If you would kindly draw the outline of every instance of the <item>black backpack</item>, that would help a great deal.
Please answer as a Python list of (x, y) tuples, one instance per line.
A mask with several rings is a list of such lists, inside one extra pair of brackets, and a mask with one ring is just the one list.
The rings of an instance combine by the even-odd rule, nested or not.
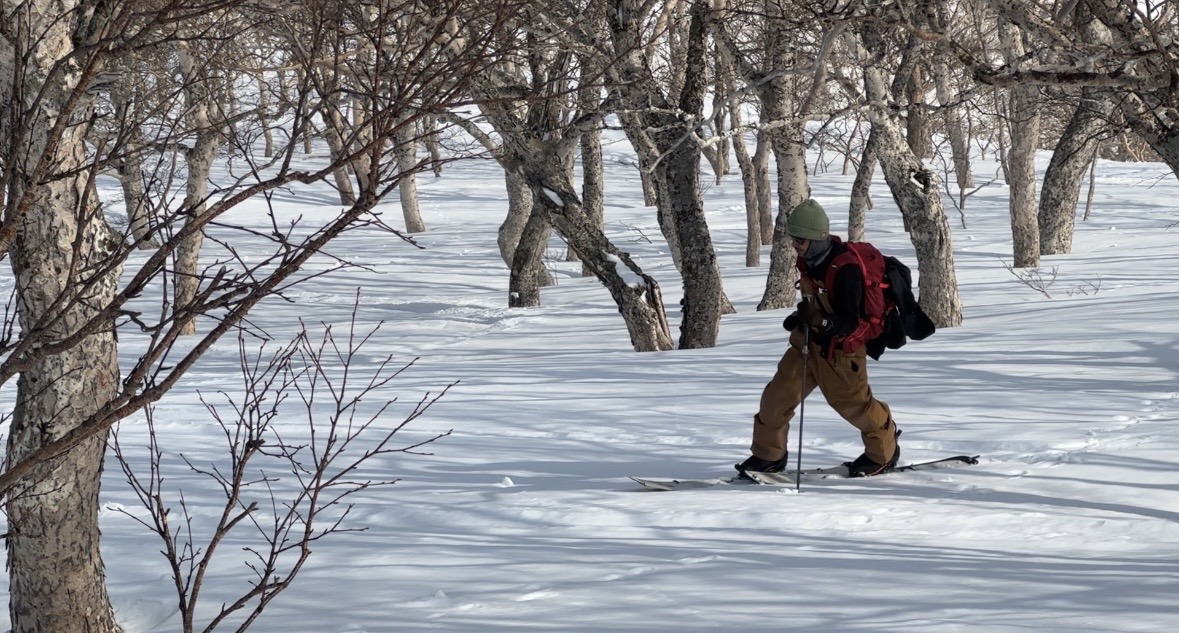
[(898, 349), (906, 344), (908, 339), (921, 340), (927, 338), (937, 330), (934, 323), (922, 310), (913, 293), (911, 271), (904, 263), (892, 256), (886, 256), (884, 277), (886, 300), (894, 306), (885, 315), (885, 328), (881, 334), (867, 343), (867, 353), (877, 361), (886, 349)]

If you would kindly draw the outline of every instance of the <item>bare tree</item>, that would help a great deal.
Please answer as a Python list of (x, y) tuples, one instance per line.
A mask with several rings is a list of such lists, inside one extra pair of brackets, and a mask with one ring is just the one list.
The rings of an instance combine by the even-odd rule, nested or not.
[[(504, 59), (475, 83), (482, 110), (503, 143), (499, 150), (510, 182), (523, 183), (531, 194), (526, 211), (518, 216), (522, 233), (512, 264), (510, 306), (537, 305), (540, 299), (534, 285), (528, 283), (525, 265), (545, 242), (527, 238), (541, 227), (555, 226), (569, 248), (612, 294), (627, 327), (636, 352), (664, 350), (673, 348), (658, 283), (604, 235), (600, 221), (587, 215), (574, 189), (568, 161), (584, 134), (599, 127), (605, 113), (597, 101), (581, 91), (576, 112), (569, 109), (570, 98), (580, 92), (570, 84), (574, 76), (593, 85), (598, 80), (590, 65), (577, 71), (572, 65), (575, 58), (557, 35), (561, 30), (551, 30), (551, 36), (542, 37), (534, 30), (519, 38), (527, 64), (516, 64), (514, 58)], [(522, 23), (531, 25), (535, 19), (562, 20), (559, 12), (528, 13)], [(598, 64), (599, 52), (592, 47), (580, 46), (582, 63)], [(493, 142), (469, 123), (463, 127), (491, 146)], [(579, 14), (580, 28), (593, 28), (595, 18)]]
[[(152, 408), (147, 409), (148, 442), (145, 460), (136, 459), (135, 449), (124, 445), (114, 432), (112, 448), (127, 480), (147, 514), (120, 511), (155, 534), (163, 543), (162, 553), (173, 577), (183, 633), (210, 633), (226, 624), (241, 633), (257, 621), (271, 601), (294, 583), (317, 542), (333, 536), (367, 529), (351, 523), (351, 497), (366, 490), (392, 485), (396, 480), (373, 480), (360, 476), (369, 461), (389, 453), (420, 453), (422, 447), (446, 435), (439, 435), (408, 445), (394, 445), (394, 436), (429, 409), (453, 384), (423, 398), (393, 426), (382, 426), (381, 419), (397, 400), (373, 398), (415, 362), (398, 365), (388, 356), (367, 376), (354, 363), (380, 329), (357, 331), (357, 304), (341, 333), (325, 324), (317, 341), (305, 326), (295, 340), (268, 356), (263, 349), (251, 350), (244, 335), (238, 338), (239, 364), (243, 381), (240, 401), (222, 392), (216, 400), (201, 394), (201, 402), (225, 435), (226, 464), (200, 463), (166, 449), (168, 441), (159, 434)], [(225, 495), (222, 510), (210, 532), (203, 534), (185, 500), (184, 490), (166, 488), (165, 475), (173, 458)], [(236, 552), (250, 576), (249, 588), (235, 599), (222, 603), (215, 616), (202, 627), (195, 618), (215, 558), (221, 565)], [(290, 419), (292, 403), (305, 411), (303, 432), (287, 424), (280, 430), (275, 423), (281, 415)], [(138, 465), (146, 460), (147, 473)]]
[[(791, 3), (766, 0), (746, 6), (731, 5), (734, 14), (746, 13), (758, 16), (762, 24), (753, 41), (745, 41), (727, 28), (732, 19), (713, 21), (715, 35), (727, 49), (744, 81), (756, 94), (761, 105), (761, 126), (775, 157), (777, 168), (778, 215), (773, 231), (770, 266), (765, 292), (757, 310), (784, 308), (793, 303), (795, 271), (793, 264), (794, 257), (785, 228), (788, 213), (809, 195), (805, 154), (804, 126), (811, 99), (798, 99), (797, 94), (808, 89), (813, 96), (825, 70), (825, 51), (822, 47), (810, 57), (813, 64), (805, 67), (806, 56), (800, 52), (798, 44), (811, 37), (816, 15)], [(800, 83), (796, 78), (805, 72), (814, 76), (810, 85)], [(830, 31), (826, 41), (836, 34)]]
[[(195, 0), (153, 3), (148, 11), (140, 2), (91, 3), (3, 0), (0, 39), (0, 180), (5, 194), (0, 250), (10, 258), (16, 290), (21, 337), (0, 349), (0, 385), (19, 375), (6, 469), (0, 476), (8, 513), (11, 616), (14, 633), (57, 631), (117, 631), (104, 582), (98, 544), (97, 507), (106, 436), (111, 425), (155, 401), (175, 385), (212, 345), (239, 325), (259, 302), (299, 281), (299, 270), (340, 234), (364, 224), (380, 224), (369, 210), (394, 189), (401, 175), (389, 155), (400, 127), (416, 123), (422, 112), (438, 111), (464, 101), (468, 81), (495, 53), (497, 30), (515, 9), (509, 0), (442, 0), (425, 7), (417, 1), (385, 3), (379, 16), (358, 15), (353, 30), (379, 41), (402, 23), (429, 25), (447, 18), (463, 21), (478, 36), (457, 44), (442, 30), (422, 30), (431, 36), (415, 38), (415, 56), (397, 60), (375, 59), (363, 91), (371, 107), (367, 120), (370, 142), (356, 149), (376, 159), (357, 202), (321, 226), (288, 225), (272, 215), (273, 231), (264, 235), (220, 222), (223, 215), (246, 200), (288, 186), (321, 181), (339, 165), (330, 162), (313, 171), (293, 168), (295, 150), (310, 114), (312, 63), (303, 66), (296, 103), (285, 118), (287, 146), (264, 163), (243, 155), (244, 171), (205, 197), (204, 211), (160, 205), (167, 212), (158, 224), (175, 230), (153, 233), (160, 245), (119, 276), (139, 238), (111, 231), (95, 201), (91, 183), (98, 171), (127, 152), (121, 141), (87, 145), (86, 136), (93, 127), (95, 81), (104, 65), (133, 50), (165, 52), (195, 19), (217, 12), (234, 12), (243, 38), (261, 24), (267, 31), (321, 24), (325, 7), (308, 0), (274, 10), (248, 3)], [(219, 233), (217, 258), (199, 272), (198, 292), (182, 306), (161, 295), (157, 314), (145, 310), (142, 301), (170, 275), (167, 265), (184, 241), (215, 228)], [(141, 339), (141, 356), (127, 360), (121, 377), (115, 333)], [(193, 320), (208, 313), (218, 317), (208, 330), (181, 348), (174, 346)], [(244, 261), (232, 245), (239, 240), (257, 240), (272, 247), (270, 256)], [(126, 128), (168, 128), (162, 117), (125, 122)]]
[[(1179, 105), (1173, 94), (1173, 78), (1179, 59), (1171, 44), (1178, 32), (1174, 3), (1167, 2), (1146, 2), (1131, 4), (1116, 0), (1078, 0), (1062, 3), (1039, 0), (1024, 3), (1002, 2), (995, 3), (1004, 18), (1018, 26), (1027, 37), (1033, 38), (1044, 59), (996, 65), (972, 45), (951, 40), (946, 42), (978, 81), (998, 86), (1054, 85), (1059, 86), (1087, 86), (1107, 93), (1117, 106), (1116, 110), (1127, 127), (1142, 140), (1179, 176), (1179, 117), (1173, 115)], [(1093, 20), (1109, 32), (1111, 37), (1092, 37)]]
[(962, 319), (962, 307), (958, 293), (949, 226), (941, 198), (940, 178), (914, 155), (902, 136), (900, 124), (891, 113), (893, 98), (887, 80), (887, 72), (884, 65), (889, 53), (889, 39), (878, 26), (865, 21), (856, 28), (868, 54), (864, 59), (864, 79), (868, 110), (873, 126), (873, 134), (878, 140), (878, 155), (883, 173), (904, 220), (905, 226), (915, 247), (919, 270), (919, 299), (924, 310), (939, 328), (958, 326)]

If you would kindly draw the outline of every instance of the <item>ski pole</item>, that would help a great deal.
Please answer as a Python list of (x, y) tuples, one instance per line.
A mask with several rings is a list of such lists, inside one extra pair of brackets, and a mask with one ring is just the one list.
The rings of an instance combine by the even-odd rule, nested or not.
[(802, 465), (803, 430), (805, 411), (806, 383), (808, 371), (809, 351), (809, 325), (803, 323), (804, 335), (804, 344), (802, 352), (803, 359), (802, 368), (802, 375), (800, 389), (797, 460), (796, 471), (796, 492), (800, 493), (801, 489)]

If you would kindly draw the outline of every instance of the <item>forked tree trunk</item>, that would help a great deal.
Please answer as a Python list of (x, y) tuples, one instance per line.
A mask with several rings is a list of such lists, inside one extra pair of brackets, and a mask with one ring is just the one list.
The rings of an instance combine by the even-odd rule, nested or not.
[[(1127, 126), (1153, 149), (1175, 174), (1179, 177), (1179, 122), (1174, 115), (1174, 82), (1169, 80), (1156, 88), (1127, 91), (1119, 95), (1118, 106)], [(1080, 16), (1082, 10), (1093, 17), (1086, 26), (1086, 38), (1091, 42), (1100, 42), (1116, 50), (1143, 42), (1157, 41), (1159, 33), (1145, 25), (1136, 11), (1126, 11), (1127, 4), (1113, 0), (1082, 0), (1077, 9)], [(1169, 52), (1162, 57), (1170, 63)]]
[[(1039, 266), (1040, 248), (1039, 227), (1037, 217), (1035, 154), (1040, 134), (1039, 91), (1038, 87), (1031, 85), (1010, 88), (1007, 122), (1010, 132), (1010, 147), (1004, 169), (1009, 187), (1013, 242), (1013, 267), (1018, 268), (1029, 268)], [(1021, 31), (1013, 24), (1005, 23), (1000, 25), (1000, 38), (1008, 65), (1014, 66), (1022, 59), (1025, 49)]]
[(356, 202), (355, 190), (346, 163), (341, 162), (341, 158), (347, 155), (347, 149), (344, 142), (346, 131), (346, 119), (340, 108), (340, 99), (336, 96), (330, 95), (324, 99), (321, 113), (324, 123), (324, 139), (328, 146), (329, 152), (333, 163), (337, 165), (333, 171), (333, 177), (339, 197), (341, 205), (350, 206)]
[[(888, 105), (892, 100), (888, 93), (887, 72), (874, 61), (864, 71), (865, 90), (881, 168), (915, 248), (919, 272), (919, 300), (923, 309), (938, 327), (952, 327), (962, 324), (962, 307), (958, 292), (949, 224), (942, 203), (940, 181), (936, 173), (929, 169), (914, 155), (904, 139), (899, 122), (890, 115)], [(884, 58), (888, 43), (872, 31), (873, 26), (862, 26), (860, 30), (865, 45), (877, 60)]]
[(522, 175), (536, 194), (533, 201), (539, 212), (547, 215), (560, 234), (611, 294), (627, 327), (634, 351), (666, 351), (674, 348), (660, 290), (656, 281), (641, 270), (627, 254), (612, 244), (600, 230), (587, 220), (572, 186), (560, 166), (542, 156), (527, 156), (522, 163)]
[[(32, 106), (32, 96), (44, 89), (47, 97), (24, 121), (29, 127), (19, 148), (5, 147), (6, 154), (17, 158), (5, 166), (12, 176), (2, 197), (12, 208), (28, 204), (26, 213), (5, 218), (17, 224), (18, 232), (7, 253), (13, 273), (21, 338), (38, 336), (42, 345), (55, 343), (72, 335), (115, 297), (120, 266), (95, 275), (122, 244), (106, 225), (96, 200), (88, 196), (86, 136), (90, 114), (83, 109), (65, 113), (60, 110), (81, 77), (72, 55), (76, 43), (102, 35), (75, 31), (80, 2), (18, 2), (4, 0), (0, 5), (6, 20), (23, 28), (8, 32), (15, 37), (0, 43), (0, 66), (10, 70), (0, 74), (0, 135), (7, 143), (18, 136), (8, 125)], [(109, 599), (100, 549), (99, 500), (106, 436), (99, 436), (37, 467), (6, 496), (9, 609), (12, 633), (76, 632), (115, 633), (119, 631)], [(120, 378), (114, 324), (110, 321), (64, 351), (35, 351), (31, 362), (20, 373), (7, 443), (7, 464), (11, 466), (74, 429), (114, 396)], [(58, 144), (49, 135), (59, 116), (81, 123), (65, 126)], [(37, 164), (44, 155), (49, 172), (37, 173)], [(22, 84), (13, 89), (14, 67), (25, 72), (14, 77)], [(20, 36), (31, 33), (39, 38), (29, 43)]]
[(520, 238), (513, 250), (510, 266), (508, 308), (536, 307), (541, 305), (540, 287), (539, 278), (545, 273), (543, 259), (551, 229), (547, 216), (543, 211), (537, 212), (535, 201), (529, 205), (530, 211), (521, 231)]
[(1063, 254), (1071, 252), (1080, 189), (1086, 171), (1094, 159), (1102, 131), (1106, 128), (1114, 106), (1109, 98), (1094, 89), (1085, 89), (1079, 104), (1058, 142), (1046, 171), (1041, 192), (1039, 213), (1040, 251), (1042, 255)]
[(649, 132), (648, 137), (659, 154), (654, 173), (659, 188), (661, 227), (666, 235), (678, 241), (684, 292), (682, 301), (683, 313), (679, 343), (680, 348), (699, 348), (715, 346), (719, 331), (720, 315), (729, 307), (722, 290), (719, 269), (705, 217), (699, 183), (701, 148), (692, 138), (700, 129), (706, 83), (705, 44), (710, 7), (701, 0), (692, 3), (680, 79), (672, 81), (666, 95), (640, 51), (632, 45), (640, 39), (642, 16), (635, 14), (625, 0), (612, 0), (607, 16), (614, 48), (619, 54), (612, 71), (619, 77), (617, 93), (624, 108), (636, 111), (642, 127), (638, 131)]

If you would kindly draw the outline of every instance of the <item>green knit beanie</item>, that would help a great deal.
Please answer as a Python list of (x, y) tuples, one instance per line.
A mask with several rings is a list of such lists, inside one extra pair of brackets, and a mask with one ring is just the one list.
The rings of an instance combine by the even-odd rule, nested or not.
[(807, 199), (794, 208), (788, 217), (787, 232), (791, 237), (809, 240), (823, 240), (829, 237), (829, 220), (822, 206), (813, 199)]

